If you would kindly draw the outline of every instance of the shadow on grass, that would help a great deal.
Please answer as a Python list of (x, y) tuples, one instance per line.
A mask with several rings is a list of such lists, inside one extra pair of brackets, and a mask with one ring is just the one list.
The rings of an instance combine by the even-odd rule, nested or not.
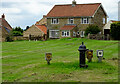
[(112, 70), (112, 71), (117, 69), (113, 66), (108, 64), (109, 63), (104, 62), (100, 63), (96, 62), (86, 63), (88, 66), (88, 68), (80, 68), (79, 66), (79, 62), (66, 62), (68, 63), (61, 62), (57, 62), (55, 63), (51, 63), (51, 65), (43, 65), (44, 67), (57, 68), (66, 68), (75, 70), (84, 69), (91, 70), (96, 69), (100, 70), (98, 69), (108, 70)]

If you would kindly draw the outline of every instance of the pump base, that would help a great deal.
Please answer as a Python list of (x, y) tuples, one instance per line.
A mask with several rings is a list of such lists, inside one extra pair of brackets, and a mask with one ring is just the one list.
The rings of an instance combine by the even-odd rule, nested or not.
[(87, 68), (88, 66), (89, 65), (85, 65), (81, 64), (80, 67), (81, 69), (82, 67), (85, 68), (83, 67)]

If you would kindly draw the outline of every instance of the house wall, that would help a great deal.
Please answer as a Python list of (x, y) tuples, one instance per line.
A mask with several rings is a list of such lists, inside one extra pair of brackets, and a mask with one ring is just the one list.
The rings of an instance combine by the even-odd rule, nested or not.
[(103, 33), (104, 35), (104, 30), (107, 29), (111, 30), (110, 29), (110, 26), (112, 22), (111, 19), (103, 28)]
[(89, 24), (81, 24), (81, 20), (82, 22), (81, 18), (75, 18), (74, 22), (77, 26), (79, 31), (85, 31), (85, 30), (89, 25), (90, 23), (91, 25), (91, 18), (89, 16)]
[(35, 26), (36, 25), (47, 25), (47, 21), (46, 17), (43, 17), (40, 21), (36, 22)]
[(7, 37), (10, 35), (2, 26), (0, 29), (0, 42), (5, 42)]
[(73, 31), (77, 33), (78, 29), (76, 26), (75, 29), (74, 27), (71, 31), (70, 29), (70, 37), (72, 37), (73, 38), (77, 36), (73, 36)]
[(107, 23), (107, 17), (104, 12), (102, 8), (103, 7), (100, 7), (94, 16), (91, 21), (93, 24), (98, 25), (103, 35), (103, 28), (105, 24), (103, 24), (103, 18), (105, 18), (105, 22)]
[[(70, 31), (70, 37), (74, 37), (73, 38), (76, 36), (73, 36), (73, 32), (74, 30), (77, 34), (78, 28), (76, 27), (71, 30)], [(62, 30), (60, 30), (60, 38), (65, 38), (63, 37), (62, 36)], [(63, 31), (64, 31), (64, 30), (63, 29)]]
[(41, 29), (39, 29), (35, 26), (34, 25), (32, 26), (27, 30), (24, 32), (23, 33), (23, 37), (29, 37), (30, 34), (36, 36), (43, 36), (45, 34), (41, 31), (39, 30)]
[[(68, 24), (68, 19), (70, 18), (59, 18), (59, 24), (51, 24), (51, 18), (47, 18), (47, 28), (49, 29), (58, 30), (66, 24)], [(77, 17), (75, 18), (74, 19), (74, 24), (76, 24), (80, 31), (81, 30), (85, 30), (86, 28), (89, 24), (81, 24), (81, 18), (79, 17), (80, 18)], [(91, 22), (91, 18), (89, 18), (89, 22)]]
[(58, 30), (66, 24), (68, 24), (68, 22), (67, 18), (59, 18), (59, 24), (51, 24), (51, 18), (47, 18), (47, 28), (50, 29), (54, 30)]

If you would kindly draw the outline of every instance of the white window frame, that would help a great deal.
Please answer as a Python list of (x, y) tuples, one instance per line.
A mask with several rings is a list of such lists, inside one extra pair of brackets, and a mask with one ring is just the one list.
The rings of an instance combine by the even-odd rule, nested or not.
[[(63, 30), (62, 33), (64, 33), (64, 35), (62, 34), (62, 37), (70, 37), (70, 30)], [(69, 32), (69, 35), (67, 35), (67, 32)], [(66, 35), (65, 35), (66, 34)]]
[(76, 33), (77, 32), (73, 31), (73, 36), (76, 36)]
[(103, 24), (105, 24), (105, 18), (103, 18)]
[[(51, 18), (51, 24), (59, 24), (59, 19), (57, 18)], [(58, 19), (58, 23), (57, 21)]]
[[(81, 24), (85, 24), (89, 24), (89, 18), (81, 18)], [(85, 22), (86, 19), (86, 23)]]
[[(80, 32), (78, 31), (77, 31), (77, 35), (81, 35), (80, 34)], [(79, 34), (78, 33), (79, 32)]]
[[(74, 18), (69, 18), (68, 20), (68, 24), (74, 24)], [(70, 22), (73, 20), (73, 23)]]
[(80, 35), (82, 38), (85, 37), (85, 35), (84, 37), (85, 31), (81, 31), (81, 34)]
[[(52, 31), (59, 32), (59, 30), (49, 30), (49, 38), (53, 38), (51, 34)], [(53, 37), (56, 38), (60, 38), (58, 37)], [(57, 32), (57, 34), (58, 34), (58, 33)]]

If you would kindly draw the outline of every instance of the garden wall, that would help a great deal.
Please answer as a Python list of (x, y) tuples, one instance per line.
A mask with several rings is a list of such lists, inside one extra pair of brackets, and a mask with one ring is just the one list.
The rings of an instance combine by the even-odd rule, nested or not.
[(24, 40), (23, 36), (13, 36), (13, 40), (15, 41), (16, 40)]
[(97, 34), (88, 34), (88, 39), (92, 39), (99, 40), (110, 40), (110, 35), (109, 34), (105, 35)]

